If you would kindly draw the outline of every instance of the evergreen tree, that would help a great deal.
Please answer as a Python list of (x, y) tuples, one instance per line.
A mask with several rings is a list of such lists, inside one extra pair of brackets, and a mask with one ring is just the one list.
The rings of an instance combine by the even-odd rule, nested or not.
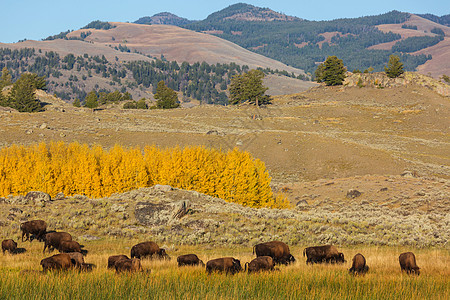
[(402, 74), (404, 73), (403, 67), (403, 63), (400, 62), (400, 60), (399, 56), (393, 55), (392, 54), (389, 58), (389, 61), (387, 67), (385, 67), (385, 72), (389, 78), (394, 78), (398, 77)]
[(12, 83), (12, 77), (9, 71), (6, 66), (5, 66), (2, 71), (2, 75), (0, 79), (0, 91), (5, 87), (11, 85)]
[(77, 98), (76, 98), (73, 103), (73, 106), (76, 107), (81, 107), (81, 104), (79, 99)]
[(345, 78), (346, 69), (344, 66), (343, 61), (335, 56), (329, 56), (324, 63), (318, 66), (315, 73), (317, 83), (324, 82), (329, 86), (343, 85), (342, 84)]
[(230, 104), (237, 104), (249, 101), (249, 103), (254, 104), (258, 106), (264, 104), (270, 104), (270, 97), (264, 93), (269, 89), (263, 85), (263, 79), (265, 75), (261, 70), (251, 70), (241, 75), (236, 75), (232, 77), (229, 89), (230, 95)]
[(35, 112), (42, 111), (42, 105), (40, 101), (35, 97), (36, 83), (33, 74), (26, 73), (21, 75), (19, 79), (15, 82), (12, 88), (9, 96), (9, 100), (10, 106), (16, 109), (20, 112)]
[(141, 99), (137, 101), (136, 106), (137, 109), (147, 109), (148, 107), (144, 99)]
[(173, 90), (165, 85), (164, 80), (163, 82), (162, 80), (158, 82), (156, 92), (154, 96), (155, 99), (157, 99), (156, 106), (157, 108), (162, 109), (167, 109), (180, 107), (179, 106), (177, 93)]
[(86, 97), (85, 101), (85, 105), (83, 106), (90, 108), (94, 109), (94, 108), (98, 107), (98, 100), (97, 95), (95, 91), (91, 91)]

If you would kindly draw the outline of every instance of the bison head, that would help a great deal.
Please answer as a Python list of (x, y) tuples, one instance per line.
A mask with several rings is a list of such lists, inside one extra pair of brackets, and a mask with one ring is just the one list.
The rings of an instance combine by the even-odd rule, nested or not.
[(241, 265), (240, 260), (236, 259), (233, 259), (233, 265), (232, 270), (233, 268), (233, 273), (237, 273), (243, 270)]
[(344, 258), (344, 254), (340, 252), (338, 254), (338, 259), (337, 257), (336, 262), (338, 262), (345, 263), (346, 261)]
[(157, 251), (157, 255), (162, 259), (165, 259), (170, 260), (170, 256), (165, 252), (165, 249), (161, 248)]

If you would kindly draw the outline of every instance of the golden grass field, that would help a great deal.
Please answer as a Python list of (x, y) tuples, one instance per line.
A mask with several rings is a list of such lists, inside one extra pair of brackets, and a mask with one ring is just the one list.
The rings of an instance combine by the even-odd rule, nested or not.
[[(450, 256), (448, 250), (438, 249), (409, 249), (401, 247), (375, 247), (365, 246), (350, 248), (339, 248), (346, 255), (347, 263), (340, 265), (306, 265), (305, 259), (301, 254), (304, 246), (291, 247), (291, 251), (297, 260), (292, 266), (279, 266), (279, 271), (248, 275), (244, 272), (234, 275), (217, 274), (207, 275), (203, 267), (177, 267), (176, 256), (195, 252), (205, 263), (210, 259), (226, 256), (232, 256), (241, 260), (242, 265), (254, 258), (251, 247), (226, 248), (209, 246), (168, 246), (167, 251), (172, 259), (168, 261), (142, 260), (144, 272), (132, 274), (118, 274), (106, 268), (108, 256), (118, 254), (129, 254), (131, 246), (141, 241), (105, 240), (85, 243), (85, 247), (89, 252), (85, 259), (86, 263), (94, 263), (97, 267), (90, 273), (81, 273), (76, 271), (58, 272), (45, 274), (41, 272), (40, 260), (49, 254), (42, 255), (43, 244), (35, 241), (31, 243), (19, 243), (19, 247), (29, 248), (25, 254), (0, 256), (0, 299), (162, 299), (447, 299), (450, 291)], [(417, 263), (421, 270), (421, 276), (411, 276), (401, 273), (398, 261), (398, 254), (412, 250), (416, 255)], [(368, 275), (355, 277), (348, 274), (352, 256), (359, 252), (364, 255), (370, 268)]]

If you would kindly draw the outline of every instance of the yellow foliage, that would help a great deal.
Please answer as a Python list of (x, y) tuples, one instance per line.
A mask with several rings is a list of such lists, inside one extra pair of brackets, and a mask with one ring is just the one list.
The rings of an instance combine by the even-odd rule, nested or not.
[(271, 179), (263, 162), (252, 157), (249, 153), (234, 149), (227, 152), (201, 147), (195, 147), (159, 149), (154, 146), (148, 146), (143, 151), (139, 148), (124, 149), (122, 146), (116, 145), (108, 151), (99, 146), (90, 147), (85, 144), (57, 142), (48, 144), (42, 143), (27, 147), (15, 145), (0, 149), (0, 196), (24, 194), (34, 190), (46, 192), (53, 196), (62, 191), (66, 195), (83, 194), (90, 197), (107, 197), (112, 194), (157, 184), (167, 184), (177, 188), (196, 191), (232, 202), (253, 207), (287, 208), (290, 204), (284, 196), (274, 196), (270, 187)]

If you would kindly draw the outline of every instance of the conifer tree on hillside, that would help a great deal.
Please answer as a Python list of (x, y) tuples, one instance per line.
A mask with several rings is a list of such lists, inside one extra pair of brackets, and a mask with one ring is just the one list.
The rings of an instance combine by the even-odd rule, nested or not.
[(7, 86), (11, 85), (12, 83), (12, 77), (9, 71), (6, 66), (5, 66), (2, 71), (2, 75), (0, 79), (0, 90)]
[(268, 88), (263, 85), (263, 79), (265, 75), (261, 70), (251, 70), (241, 75), (235, 75), (231, 80), (229, 89), (230, 95), (230, 104), (238, 104), (249, 100), (249, 103), (257, 105), (257, 106), (270, 103), (270, 96), (264, 94)]
[(178, 96), (176, 92), (170, 88), (165, 85), (164, 80), (163, 82), (162, 80), (158, 82), (156, 92), (154, 96), (155, 99), (157, 99), (156, 106), (156, 108), (162, 109), (166, 109), (175, 108), (179, 107), (180, 105), (178, 102)]
[(98, 107), (98, 100), (97, 95), (95, 91), (91, 91), (86, 97), (85, 101), (85, 105), (83, 106), (90, 108), (94, 109), (94, 108)]
[(385, 72), (389, 78), (394, 78), (398, 77), (402, 74), (404, 73), (403, 67), (403, 63), (401, 63), (399, 56), (395, 55), (391, 55), (389, 59), (389, 61), (387, 67), (385, 67)]
[(339, 59), (335, 56), (329, 56), (324, 63), (318, 66), (315, 73), (316, 81), (320, 83), (321, 82), (325, 82), (329, 86), (342, 85), (345, 79), (346, 75), (346, 69), (343, 63), (343, 60)]
[(36, 80), (40, 78), (35, 74), (26, 73), (21, 75), (21, 76), (14, 84), (9, 95), (9, 106), (10, 106), (16, 109), (20, 112), (33, 112), (42, 111), (42, 105), (40, 101), (36, 98), (35, 92), (37, 85), (42, 87), (42, 82)]

